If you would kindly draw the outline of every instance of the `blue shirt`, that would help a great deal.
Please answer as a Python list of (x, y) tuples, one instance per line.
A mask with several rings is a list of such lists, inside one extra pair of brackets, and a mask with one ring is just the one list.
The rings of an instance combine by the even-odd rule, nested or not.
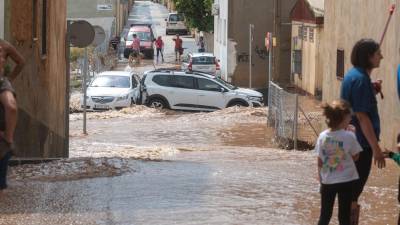
[[(345, 76), (341, 88), (341, 98), (349, 102), (352, 108), (353, 112), (361, 112), (366, 113), (371, 121), (375, 134), (378, 140), (380, 135), (380, 120), (378, 112), (377, 101), (373, 85), (372, 84), (371, 79), (364, 69), (360, 68), (352, 68)], [(356, 130), (356, 136), (358, 141), (363, 148), (368, 148), (370, 146), (367, 140), (362, 132), (359, 122), (355, 115), (353, 115), (351, 123), (355, 126)]]

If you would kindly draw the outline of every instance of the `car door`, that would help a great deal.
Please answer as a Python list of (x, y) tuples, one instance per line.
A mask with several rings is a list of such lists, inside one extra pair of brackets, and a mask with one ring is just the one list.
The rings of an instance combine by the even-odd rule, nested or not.
[[(174, 81), (173, 76), (161, 74), (157, 74), (152, 77), (152, 80), (153, 84), (150, 82), (150, 85), (146, 85), (146, 87), (144, 87), (148, 90), (144, 91), (150, 96), (153, 95), (159, 95), (167, 99), (167, 100), (171, 107), (173, 107), (176, 103), (175, 95), (176, 89), (173, 84), (174, 84)], [(149, 96), (144, 96), (147, 98)]]
[(131, 77), (131, 91), (130, 95), (136, 104), (138, 104), (140, 101), (140, 80), (138, 76), (139, 75), (133, 74)]
[(215, 110), (225, 108), (227, 101), (228, 98), (225, 93), (226, 89), (222, 86), (216, 82), (213, 81), (209, 79), (201, 78), (196, 78), (198, 98), (198, 107), (200, 107), (206, 110), (212, 111)]
[(197, 103), (198, 94), (196, 89), (195, 88), (195, 78), (190, 76), (180, 75), (174, 75), (173, 78), (173, 84), (172, 84), (174, 88), (172, 93), (174, 101), (172, 107), (179, 109), (181, 109), (198, 110)]

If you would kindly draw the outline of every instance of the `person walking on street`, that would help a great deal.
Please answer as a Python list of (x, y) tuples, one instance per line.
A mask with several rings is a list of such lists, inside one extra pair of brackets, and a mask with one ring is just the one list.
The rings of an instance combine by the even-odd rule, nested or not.
[(161, 36), (158, 36), (157, 41), (156, 39), (155, 44), (157, 52), (157, 63), (159, 60), (159, 56), (161, 52), (162, 62), (164, 62), (163, 52), (164, 44), (164, 43)]
[(376, 96), (381, 90), (381, 82), (371, 82), (371, 74), (373, 69), (378, 68), (383, 57), (378, 43), (371, 39), (362, 39), (354, 45), (351, 55), (351, 62), (354, 67), (348, 71), (343, 80), (341, 88), (341, 98), (349, 102), (354, 112), (351, 123), (355, 127), (357, 139), (363, 149), (356, 164), (357, 169), (360, 179), (353, 183), (352, 224), (358, 224), (360, 209), (358, 202), (360, 196), (368, 179), (371, 169), (372, 159), (374, 159), (374, 164), (381, 168), (385, 168), (385, 158), (378, 143), (381, 129)]
[(120, 44), (120, 37), (118, 36), (114, 36), (116, 37), (112, 38), (110, 42), (112, 47), (113, 47), (114, 51), (115, 51), (117, 52), (119, 44)]
[(181, 55), (183, 54), (183, 43), (182, 38), (181, 40), (179, 34), (176, 34), (176, 38), (173, 39), (173, 40), (175, 43), (175, 61), (179, 61), (180, 63), (181, 59)]
[(201, 35), (197, 44), (198, 46), (198, 52), (201, 53), (205, 52), (205, 43), (203, 35), (202, 37)]
[[(7, 188), (7, 184), (6, 180), (8, 164), (11, 157), (14, 144), (14, 133), (17, 122), (17, 105), (15, 92), (9, 80), (14, 80), (23, 69), (25, 61), (21, 54), (10, 44), (0, 38), (0, 196), (3, 195), (3, 191)], [(6, 63), (9, 56), (16, 64), (16, 65), (12, 71), (6, 75), (7, 72)]]
[(140, 40), (137, 36), (137, 34), (133, 34), (132, 44), (130, 45), (131, 51), (129, 58), (129, 62), (132, 63), (133, 59), (137, 60), (137, 62), (139, 65), (141, 60), (140, 53)]
[(328, 129), (324, 131), (320, 134), (316, 144), (315, 150), (318, 156), (318, 175), (320, 184), (321, 204), (320, 216), (318, 225), (328, 225), (332, 216), (336, 195), (338, 195), (339, 208), (339, 212), (338, 216), (340, 225), (350, 225), (350, 217), (352, 201), (352, 194), (353, 182), (359, 178), (356, 167), (354, 163), (357, 160), (362, 149), (357, 140), (354, 132), (347, 130), (351, 119), (351, 112), (350, 105), (346, 102), (342, 100), (338, 100), (331, 103), (322, 105), (323, 113), (326, 118)]

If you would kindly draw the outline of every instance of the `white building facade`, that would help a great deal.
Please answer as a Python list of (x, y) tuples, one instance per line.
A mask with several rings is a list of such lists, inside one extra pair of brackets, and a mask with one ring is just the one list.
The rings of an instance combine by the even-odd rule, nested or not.
[(228, 67), (229, 69), (228, 54), (228, 30), (229, 0), (215, 0), (214, 7), (216, 9), (214, 17), (214, 53), (216, 57), (220, 60), (221, 74), (221, 78), (225, 80), (230, 81)]

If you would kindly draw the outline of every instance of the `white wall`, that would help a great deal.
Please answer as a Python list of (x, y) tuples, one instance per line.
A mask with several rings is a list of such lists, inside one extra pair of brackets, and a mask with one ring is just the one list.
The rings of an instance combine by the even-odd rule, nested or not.
[(228, 0), (215, 0), (215, 4), (219, 4), (219, 15), (214, 17), (214, 53), (216, 57), (220, 60), (221, 71), (221, 75), (223, 79), (229, 81), (228, 74), (228, 59), (227, 55), (228, 51), (228, 29), (229, 25), (228, 18)]
[(4, 36), (4, 25), (5, 27), (4, 20), (4, 9), (5, 5), (4, 4), (4, 0), (0, 0), (0, 38), (2, 38), (3, 40)]

